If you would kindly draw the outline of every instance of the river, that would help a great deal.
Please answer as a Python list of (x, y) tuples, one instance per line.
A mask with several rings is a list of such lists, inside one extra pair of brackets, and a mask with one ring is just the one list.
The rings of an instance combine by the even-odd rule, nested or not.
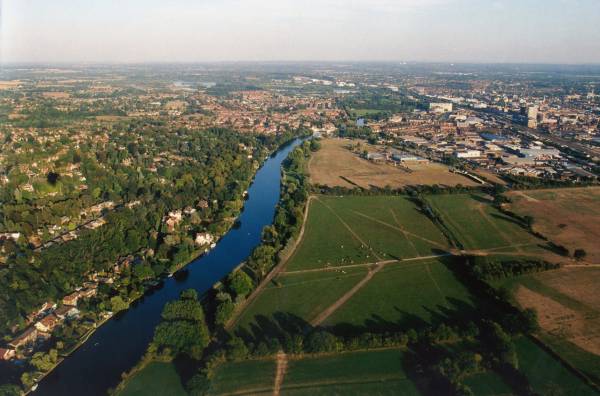
[(298, 139), (283, 146), (268, 159), (258, 171), (249, 190), (249, 197), (239, 218), (240, 226), (232, 229), (221, 239), (213, 250), (190, 263), (185, 269), (186, 276), (175, 276), (164, 281), (164, 286), (139, 300), (126, 311), (117, 315), (102, 326), (78, 349), (68, 357), (53, 371), (41, 381), (34, 395), (94, 395), (105, 396), (108, 389), (113, 388), (119, 383), (121, 373), (130, 369), (139, 361), (152, 338), (154, 329), (159, 322), (162, 309), (166, 302), (176, 299), (183, 289), (193, 288), (202, 293), (209, 289), (246, 258), (259, 243), (263, 227), (272, 223), (276, 206), (280, 196), (280, 166), (291, 150), (302, 141)]

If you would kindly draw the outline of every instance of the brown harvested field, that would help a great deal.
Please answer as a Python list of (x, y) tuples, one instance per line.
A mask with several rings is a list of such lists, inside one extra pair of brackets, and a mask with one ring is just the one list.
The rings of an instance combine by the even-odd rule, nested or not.
[(527, 308), (532, 308), (536, 310), (540, 327), (553, 336), (563, 338), (573, 343), (582, 349), (600, 356), (600, 319), (597, 315), (593, 316), (587, 315), (567, 307), (549, 297), (543, 295), (535, 292), (524, 286), (519, 286), (516, 292), (515, 297), (520, 305)]
[(484, 169), (478, 169), (473, 171), (471, 171), (475, 174), (483, 177), (489, 181), (496, 184), (505, 185), (508, 183), (502, 179), (495, 173), (491, 171)]
[(576, 249), (584, 249), (587, 253), (586, 262), (593, 263), (600, 263), (600, 215), (600, 187), (589, 187), (585, 188), (572, 188), (517, 191), (507, 193), (512, 201), (508, 208), (520, 215), (528, 215), (534, 218), (534, 229), (548, 237), (552, 241), (566, 247), (572, 252)]
[(70, 97), (71, 95), (67, 92), (44, 92), (43, 91), (42, 96), (46, 98), (57, 99), (66, 99)]
[(15, 88), (21, 84), (21, 81), (17, 80), (9, 80), (7, 81), (0, 81), (0, 90)]
[(584, 350), (600, 356), (600, 294), (597, 290), (597, 280), (600, 273), (600, 268), (573, 268), (567, 267), (559, 270), (540, 273), (533, 276), (531, 281), (518, 285), (515, 292), (515, 298), (520, 305), (527, 308), (534, 308), (538, 314), (539, 323), (543, 330), (554, 336), (571, 342)]
[(129, 116), (124, 116), (106, 115), (103, 115), (99, 116), (95, 116), (95, 119), (99, 121), (103, 121), (112, 122), (117, 121), (126, 120), (130, 118)]
[[(312, 183), (331, 186), (352, 187), (359, 186), (367, 189), (372, 186), (383, 187), (387, 185), (397, 188), (409, 185), (429, 185), (436, 184), (450, 186), (461, 184), (465, 186), (473, 186), (478, 184), (462, 175), (451, 173), (445, 165), (434, 163), (409, 165), (407, 170), (388, 164), (377, 164), (361, 158), (346, 147), (359, 142), (358, 140), (338, 139), (322, 139), (322, 148), (314, 155), (309, 164), (309, 171)], [(364, 149), (376, 151), (376, 147), (360, 141)]]

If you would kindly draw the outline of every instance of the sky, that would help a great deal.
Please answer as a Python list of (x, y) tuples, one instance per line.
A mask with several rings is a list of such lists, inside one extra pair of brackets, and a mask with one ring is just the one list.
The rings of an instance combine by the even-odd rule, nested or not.
[(0, 0), (0, 63), (42, 62), (47, 63), (89, 62), (95, 63), (254, 61), (399, 61), (509, 63), (600, 63), (600, 0)]

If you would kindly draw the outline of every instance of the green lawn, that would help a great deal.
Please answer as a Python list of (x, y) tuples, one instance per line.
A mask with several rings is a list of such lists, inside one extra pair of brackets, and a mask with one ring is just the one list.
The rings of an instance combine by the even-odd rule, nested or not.
[(588, 395), (598, 395), (595, 391), (576, 376), (552, 356), (528, 338), (523, 337), (515, 341), (519, 363), (519, 368), (527, 377), (534, 390), (543, 395), (555, 392), (554, 394), (575, 395), (581, 396)]
[(435, 323), (450, 316), (455, 319), (461, 316), (468, 317), (471, 306), (470, 296), (467, 290), (441, 262), (436, 260), (422, 260), (388, 265), (378, 273), (361, 289), (357, 293), (326, 320), (325, 325), (343, 327), (343, 325), (364, 326), (383, 329), (396, 325), (403, 327), (409, 327)]
[(289, 361), (288, 370), (282, 385), (282, 394), (296, 394), (308, 395), (320, 394), (324, 395), (335, 394), (349, 394), (353, 395), (376, 394), (417, 395), (419, 394), (415, 386), (405, 373), (402, 364), (403, 352), (395, 349), (390, 350), (368, 351), (354, 352), (322, 357), (314, 357)]
[(465, 194), (453, 194), (449, 195), (433, 195), (426, 197), (432, 206), (440, 213), (445, 224), (457, 239), (463, 244), (466, 249), (487, 249), (526, 244), (533, 244), (541, 242), (507, 216), (498, 211), (492, 205), (479, 195)]
[(181, 383), (180, 378), (175, 369), (174, 365), (170, 363), (157, 362), (150, 363), (138, 373), (128, 380), (123, 390), (117, 393), (118, 396), (144, 396), (148, 395), (183, 396), (188, 395)]
[(211, 382), (210, 388), (208, 394), (213, 395), (220, 395), (229, 393), (246, 394), (272, 394), (276, 369), (276, 364), (274, 360), (253, 360), (251, 361), (232, 362), (224, 364), (217, 368)]

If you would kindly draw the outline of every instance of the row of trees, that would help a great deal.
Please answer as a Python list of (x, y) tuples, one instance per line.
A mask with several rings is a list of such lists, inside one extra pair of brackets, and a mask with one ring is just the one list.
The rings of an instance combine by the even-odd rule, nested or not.
[(559, 264), (549, 262), (539, 259), (507, 259), (503, 260), (484, 256), (477, 256), (472, 258), (472, 271), (477, 278), (488, 280), (494, 280), (531, 273), (545, 271), (560, 268)]

